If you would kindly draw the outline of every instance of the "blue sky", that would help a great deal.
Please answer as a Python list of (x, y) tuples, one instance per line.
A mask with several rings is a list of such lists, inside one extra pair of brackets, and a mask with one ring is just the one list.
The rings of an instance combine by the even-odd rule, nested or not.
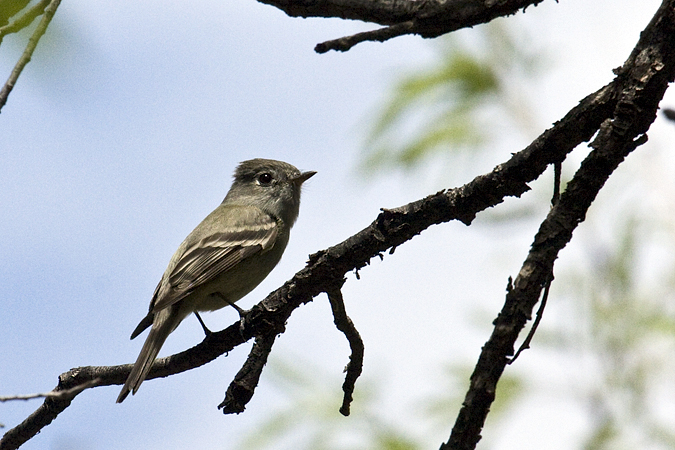
[[(133, 362), (143, 342), (127, 338), (146, 311), (152, 293), (173, 252), (186, 234), (222, 200), (230, 184), (232, 170), (239, 161), (256, 157), (280, 159), (319, 173), (306, 184), (299, 218), (280, 266), (240, 305), (249, 307), (301, 269), (308, 254), (342, 241), (369, 224), (381, 208), (398, 206), (438, 190), (467, 182), (478, 173), (457, 171), (451, 180), (393, 174), (360, 181), (355, 170), (363, 137), (373, 113), (396, 77), (431, 59), (433, 43), (417, 37), (399, 38), (384, 44), (365, 43), (346, 53), (314, 54), (315, 43), (372, 28), (352, 21), (289, 18), (276, 9), (253, 1), (90, 2), (75, 0), (62, 3), (49, 30), (0, 115), (3, 138), (0, 154), (0, 236), (0, 277), (4, 288), (0, 318), (0, 395), (43, 392), (55, 387), (57, 374), (80, 365), (109, 365)], [(457, 223), (436, 227), (361, 271), (360, 282), (351, 275), (345, 288), (346, 308), (366, 339), (366, 376), (385, 378), (394, 421), (400, 399), (414, 398), (404, 380), (438, 371), (437, 351), (473, 361), (485, 337), (465, 322), (478, 303), (492, 311), (500, 306), (507, 277), (517, 273), (537, 224), (508, 232), (507, 236), (486, 227), (467, 228)], [(243, 415), (223, 417), (215, 408), (247, 352), (247, 346), (205, 367), (165, 379), (151, 381), (122, 405), (114, 404), (119, 387), (99, 388), (82, 393), (66, 411), (23, 448), (29, 449), (204, 448), (232, 448), (282, 401), (264, 375), (259, 392)], [(550, 74), (532, 86), (542, 128), (560, 118), (577, 101), (611, 79), (611, 68), (621, 65), (659, 1), (567, 1), (559, 4), (549, 1), (529, 10), (521, 22), (550, 49)], [(320, 297), (294, 314), (278, 344), (279, 358), (311, 362), (334, 376), (335, 415), (339, 406), (342, 369), (348, 358), (347, 344), (333, 326), (326, 298)], [(196, 321), (187, 319), (165, 344), (162, 356), (199, 343), (203, 334)], [(11, 428), (37, 407), (38, 401), (1, 404), (0, 422)], [(0, 74), (8, 74), (21, 49), (18, 36), (7, 38), (0, 49)], [(501, 145), (481, 161), (479, 171), (486, 172), (519, 149)], [(205, 315), (213, 329), (228, 325), (238, 316), (231, 310)], [(440, 349), (428, 349), (428, 340), (447, 343)], [(409, 332), (409, 323), (417, 324), (422, 332)], [(610, 17), (599, 13), (610, 6)]]

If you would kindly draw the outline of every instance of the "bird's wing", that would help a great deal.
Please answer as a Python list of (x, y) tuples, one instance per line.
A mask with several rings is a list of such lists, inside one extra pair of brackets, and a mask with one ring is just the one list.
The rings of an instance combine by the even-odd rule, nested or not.
[(273, 246), (278, 233), (278, 224), (274, 218), (262, 212), (256, 215), (255, 220), (250, 220), (244, 225), (233, 226), (228, 229), (208, 235), (194, 244), (187, 247), (170, 273), (160, 282), (151, 306), (151, 311), (155, 312), (179, 301), (201, 286), (234, 267), (243, 260), (259, 252), (267, 250)]

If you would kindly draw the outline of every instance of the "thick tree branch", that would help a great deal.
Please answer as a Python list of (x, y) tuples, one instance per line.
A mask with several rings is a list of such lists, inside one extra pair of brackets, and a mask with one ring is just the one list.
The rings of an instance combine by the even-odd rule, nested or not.
[(544, 0), (317, 0), (313, 1), (299, 0), (257, 0), (276, 7), (293, 17), (334, 17), (375, 23), (388, 26), (384, 28), (318, 44), (315, 49), (319, 54), (330, 50), (346, 51), (361, 41), (382, 41), (405, 34), (417, 34), (427, 38), (437, 37), (450, 32), (488, 22), (498, 17), (513, 15), (531, 5), (535, 6)]
[(258, 1), (275, 7), (285, 12), (288, 16), (305, 18), (316, 17), (349, 19), (386, 25), (390, 25), (413, 19), (418, 12), (428, 4), (436, 3), (436, 0), (423, 0), (419, 1), (413, 0), (372, 0), (368, 1), (360, 0), (321, 0), (315, 1), (293, 0), (258, 0)]
[(604, 121), (592, 145), (593, 150), (584, 161), (567, 188), (541, 225), (526, 259), (512, 287), (507, 293), (505, 305), (495, 321), (492, 335), (484, 346), (472, 376), (469, 388), (448, 443), (441, 446), (441, 450), (474, 449), (480, 438), (480, 432), (496, 392), (496, 385), (513, 351), (516, 339), (531, 315), (534, 307), (552, 272), (554, 262), (559, 252), (571, 239), (573, 230), (584, 220), (588, 209), (609, 176), (630, 152), (647, 140), (645, 133), (656, 117), (657, 107), (669, 84), (675, 77), (675, 0), (665, 0), (648, 26), (641, 35), (639, 42), (622, 68), (617, 71), (616, 85), (622, 87), (618, 101), (611, 117)]
[(437, 22), (441, 21), (440, 13), (445, 15), (444, 21), (451, 23), (463, 23), (469, 20), (475, 20), (475, 24), (489, 21), (495, 17), (515, 14), (518, 10), (540, 3), (544, 0), (316, 0), (312, 1), (300, 0), (258, 0), (259, 2), (271, 5), (280, 9), (290, 16), (306, 18), (315, 17), (349, 19), (375, 23), (383, 25), (391, 25), (415, 19)]
[(252, 349), (245, 363), (235, 377), (226, 391), (225, 399), (217, 407), (222, 410), (224, 414), (240, 413), (244, 411), (246, 405), (252, 397), (258, 384), (263, 369), (271, 352), (273, 344), (277, 334), (273, 333), (268, 333), (257, 336)]

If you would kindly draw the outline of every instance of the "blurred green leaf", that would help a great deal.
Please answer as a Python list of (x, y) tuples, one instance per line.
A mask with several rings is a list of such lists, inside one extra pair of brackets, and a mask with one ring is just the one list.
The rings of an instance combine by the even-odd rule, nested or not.
[[(396, 168), (410, 169), (416, 167), (426, 158), (436, 153), (475, 152), (493, 138), (489, 132), (496, 122), (512, 124), (520, 117), (527, 116), (523, 102), (512, 97), (507, 80), (517, 74), (530, 74), (536, 66), (534, 57), (519, 50), (510, 31), (493, 22), (473, 31), (473, 36), (480, 35), (479, 42), (466, 42), (454, 36), (439, 39), (437, 61), (431, 66), (404, 77), (396, 83), (389, 97), (383, 104), (364, 145), (361, 169), (366, 172)], [(486, 116), (486, 110), (498, 106), (499, 113)]]
[(583, 448), (593, 450), (653, 446), (671, 448), (675, 438), (675, 420), (670, 420), (668, 425), (663, 424), (658, 412), (662, 406), (654, 400), (659, 384), (672, 377), (673, 364), (670, 356), (675, 348), (675, 316), (661, 289), (673, 290), (675, 285), (668, 279), (649, 285), (641, 283), (644, 274), (644, 253), (653, 235), (635, 212), (624, 216), (611, 248), (596, 249), (592, 271), (566, 276), (565, 289), (579, 300), (580, 318), (586, 324), (577, 329), (576, 342), (572, 340), (568, 349), (576, 354), (583, 350), (597, 361), (597, 373), (593, 375), (595, 382), (586, 392), (586, 401), (595, 418), (595, 423)]
[(9, 23), (9, 19), (11, 18), (27, 6), (30, 0), (0, 0), (0, 26), (4, 26)]
[[(245, 449), (286, 448), (316, 450), (362, 449), (367, 450), (416, 450), (422, 447), (406, 435), (406, 431), (381, 420), (381, 412), (377, 409), (380, 398), (378, 392), (368, 380), (359, 379), (353, 402), (352, 413), (348, 419), (337, 413), (342, 401), (340, 388), (342, 381), (339, 377), (325, 374), (319, 369), (306, 361), (298, 365), (299, 357), (292, 357), (293, 364), (277, 359), (270, 361), (267, 373), (275, 379), (276, 383), (287, 397), (286, 407), (270, 414), (267, 420), (257, 425), (255, 431), (244, 438), (240, 448)], [(287, 447), (279, 443), (288, 443)]]

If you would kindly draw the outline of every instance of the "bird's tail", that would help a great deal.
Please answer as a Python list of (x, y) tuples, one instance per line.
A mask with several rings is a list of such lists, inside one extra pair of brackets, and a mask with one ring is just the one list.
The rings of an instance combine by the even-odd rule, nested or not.
[(117, 403), (123, 402), (130, 392), (134, 395), (147, 376), (161, 348), (168, 336), (176, 327), (182, 319), (179, 315), (177, 306), (173, 305), (155, 314), (152, 327), (139, 355), (117, 399)]

